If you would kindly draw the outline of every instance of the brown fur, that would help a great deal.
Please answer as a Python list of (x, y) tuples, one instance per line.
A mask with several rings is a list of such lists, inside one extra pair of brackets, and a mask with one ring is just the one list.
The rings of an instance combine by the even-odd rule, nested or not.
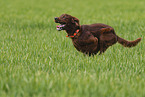
[(132, 47), (137, 45), (141, 40), (141, 38), (139, 38), (133, 41), (128, 41), (116, 35), (114, 29), (112, 27), (105, 24), (98, 23), (89, 25), (81, 25), (79, 24), (79, 20), (77, 18), (67, 14), (63, 14), (59, 17), (55, 17), (55, 22), (58, 23), (59, 23), (64, 26), (63, 27), (59, 26), (58, 28), (59, 32), (61, 30), (65, 30), (67, 32), (68, 36), (73, 36), (77, 29), (79, 29), (79, 31), (76, 36), (72, 37), (70, 37), (72, 40), (73, 44), (77, 50), (83, 52), (85, 54), (93, 55), (98, 53), (98, 52), (102, 53), (105, 52), (108, 47), (111, 46), (117, 42), (121, 44), (125, 47)]

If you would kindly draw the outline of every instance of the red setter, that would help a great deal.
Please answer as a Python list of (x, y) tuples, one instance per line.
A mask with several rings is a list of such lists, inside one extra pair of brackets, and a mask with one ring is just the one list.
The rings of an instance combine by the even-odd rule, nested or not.
[(77, 18), (67, 14), (63, 14), (59, 17), (55, 17), (55, 22), (60, 24), (57, 28), (58, 31), (64, 30), (66, 31), (68, 35), (67, 37), (70, 37), (72, 40), (73, 44), (77, 50), (83, 52), (84, 54), (93, 55), (98, 53), (98, 52), (102, 53), (105, 52), (108, 47), (111, 46), (117, 42), (121, 44), (125, 47), (132, 47), (137, 45), (141, 40), (141, 38), (139, 38), (133, 41), (128, 41), (116, 35), (114, 29), (112, 27), (105, 24), (98, 23), (89, 25), (81, 25), (79, 24), (79, 20)]

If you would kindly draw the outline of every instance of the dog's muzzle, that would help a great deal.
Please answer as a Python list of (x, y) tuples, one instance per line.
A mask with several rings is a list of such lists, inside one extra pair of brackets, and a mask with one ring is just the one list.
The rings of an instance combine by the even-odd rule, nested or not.
[(61, 24), (58, 17), (56, 17), (54, 18), (55, 22), (56, 23), (60, 23), (61, 25), (56, 26), (58, 31), (60, 31), (64, 29), (65, 25), (66, 24)]

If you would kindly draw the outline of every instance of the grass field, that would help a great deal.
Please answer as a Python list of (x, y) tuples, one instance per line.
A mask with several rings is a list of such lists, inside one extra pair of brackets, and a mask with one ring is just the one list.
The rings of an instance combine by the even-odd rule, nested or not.
[[(0, 0), (0, 97), (145, 97), (145, 28), (145, 1), (143, 0), (82, 0), (13, 0)], [(104, 23), (113, 26), (118, 36), (128, 40), (134, 40), (140, 37), (143, 39), (136, 47), (132, 48), (125, 48), (119, 44), (114, 45), (107, 50), (104, 54), (91, 57), (85, 56), (74, 48), (71, 39), (67, 38), (65, 31), (59, 32), (55, 29), (57, 24), (54, 23), (54, 17), (59, 16), (64, 13), (68, 13), (80, 19), (80, 24)]]

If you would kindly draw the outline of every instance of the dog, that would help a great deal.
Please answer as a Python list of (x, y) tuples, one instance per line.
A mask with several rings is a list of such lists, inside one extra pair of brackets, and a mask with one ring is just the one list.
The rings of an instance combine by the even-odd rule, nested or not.
[(68, 14), (63, 14), (59, 17), (55, 17), (54, 19), (55, 23), (59, 23), (61, 25), (56, 26), (58, 31), (65, 30), (67, 33), (67, 37), (70, 37), (72, 41), (75, 48), (79, 51), (90, 56), (93, 55), (97, 54), (99, 51), (101, 55), (103, 53), (107, 50), (107, 48), (118, 42), (119, 43), (125, 47), (133, 47), (137, 45), (141, 40), (141, 38), (139, 38), (133, 41), (128, 41), (116, 35), (115, 31), (114, 30), (111, 26), (104, 24), (99, 23), (88, 25), (80, 25), (79, 20), (79, 19), (75, 17)]

